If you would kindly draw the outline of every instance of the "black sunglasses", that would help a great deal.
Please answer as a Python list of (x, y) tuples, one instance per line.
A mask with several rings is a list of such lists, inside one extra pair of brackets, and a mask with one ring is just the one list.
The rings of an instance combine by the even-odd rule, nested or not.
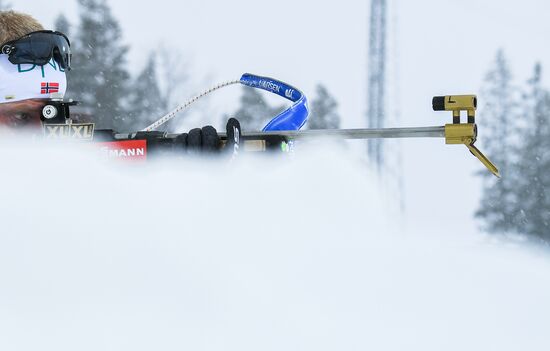
[(64, 69), (71, 70), (71, 59), (70, 42), (66, 35), (60, 32), (54, 31), (44, 30), (30, 33), (16, 40), (10, 41), (2, 44), (0, 50), (1, 54), (9, 55), (8, 59), (13, 64), (33, 64), (42, 66), (48, 63), (52, 58)]

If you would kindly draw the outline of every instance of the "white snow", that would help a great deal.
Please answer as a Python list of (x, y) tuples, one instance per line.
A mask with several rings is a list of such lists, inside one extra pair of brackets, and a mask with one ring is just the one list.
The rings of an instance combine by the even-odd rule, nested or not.
[[(255, 350), (550, 350), (550, 256), (547, 250), (525, 242), (498, 240), (481, 234), (460, 232), (460, 223), (450, 223), (438, 233), (425, 233), (422, 227), (403, 227), (387, 214), (375, 181), (357, 160), (338, 150), (304, 151), (289, 159), (258, 160), (240, 156), (235, 162), (166, 161), (153, 164), (122, 166), (100, 161), (75, 146), (48, 147), (36, 141), (26, 144), (0, 141), (0, 350), (79, 350)], [(417, 201), (428, 212), (441, 205)]]

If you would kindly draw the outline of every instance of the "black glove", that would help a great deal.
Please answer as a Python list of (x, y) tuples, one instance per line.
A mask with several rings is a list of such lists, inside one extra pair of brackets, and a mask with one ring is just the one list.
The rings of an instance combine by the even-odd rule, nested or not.
[(165, 132), (140, 132), (136, 134), (136, 139), (145, 139), (148, 143), (148, 154), (153, 155), (160, 155), (196, 153), (209, 153), (213, 154), (221, 151), (226, 150), (234, 155), (238, 153), (241, 131), (239, 122), (236, 119), (232, 118), (228, 120), (226, 127), (227, 133), (227, 141), (224, 148), (222, 141), (215, 128), (211, 126), (206, 126), (202, 128), (196, 128), (191, 130), (187, 133), (183, 133), (174, 138), (167, 138)]
[(206, 126), (202, 128), (196, 128), (189, 131), (189, 133), (184, 133), (177, 136), (174, 141), (174, 148), (178, 151), (186, 150), (187, 151), (200, 151), (210, 153), (220, 150), (221, 140), (215, 128), (211, 126)]
[[(186, 133), (178, 135), (174, 141), (174, 149), (178, 151), (184, 150), (192, 152), (201, 152), (212, 153), (219, 152), (222, 148), (223, 143), (216, 130), (211, 126), (206, 126), (201, 129), (197, 128), (193, 129)], [(226, 129), (227, 135), (225, 147), (222, 149), (226, 152), (234, 154), (238, 153), (240, 141), (241, 131), (240, 123), (234, 118), (230, 118), (226, 125)]]

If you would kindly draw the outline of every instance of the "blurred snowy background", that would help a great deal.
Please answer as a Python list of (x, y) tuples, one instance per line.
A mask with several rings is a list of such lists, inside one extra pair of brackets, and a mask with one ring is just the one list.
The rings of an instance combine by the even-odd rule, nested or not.
[[(142, 170), (116, 168), (80, 154), (62, 154), (55, 148), (4, 141), (0, 153), (2, 161), (0, 273), (0, 350), (35, 350), (264, 349), (452, 349), (549, 350), (550, 282), (548, 248), (538, 240), (547, 237), (550, 213), (548, 181), (548, 80), (543, 70), (550, 65), (548, 3), (533, 1), (433, 1), (387, 1), (387, 126), (420, 126), (450, 123), (450, 115), (430, 111), (433, 95), (477, 93), (479, 98), (480, 148), (503, 169), (503, 181), (475, 174), (485, 169), (463, 146), (446, 146), (442, 140), (411, 140), (387, 144), (388, 154), (402, 154), (380, 178), (368, 163), (364, 144), (306, 146), (290, 160), (258, 160), (244, 157), (235, 164), (159, 163)], [(342, 128), (367, 127), (369, 30), (371, 2), (257, 1), (172, 1), (62, 0), (50, 3), (12, 0), (0, 4), (33, 15), (47, 27), (66, 30), (73, 43), (75, 69), (69, 77), (70, 96), (78, 100), (106, 126), (134, 130), (214, 83), (239, 78), (244, 71), (274, 77), (297, 86)], [(207, 124), (221, 128), (227, 116), (269, 116), (280, 107), (281, 100), (228, 87), (192, 109), (169, 127), (179, 131)], [(95, 99), (100, 91), (113, 92), (99, 105)], [(78, 72), (79, 67), (97, 73), (93, 78)]]

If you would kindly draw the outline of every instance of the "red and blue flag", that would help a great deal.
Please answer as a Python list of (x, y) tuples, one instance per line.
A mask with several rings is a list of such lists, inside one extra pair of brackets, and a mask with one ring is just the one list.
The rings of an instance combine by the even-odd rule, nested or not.
[(58, 93), (59, 91), (59, 83), (51, 82), (42, 82), (41, 85), (41, 94), (45, 94)]

